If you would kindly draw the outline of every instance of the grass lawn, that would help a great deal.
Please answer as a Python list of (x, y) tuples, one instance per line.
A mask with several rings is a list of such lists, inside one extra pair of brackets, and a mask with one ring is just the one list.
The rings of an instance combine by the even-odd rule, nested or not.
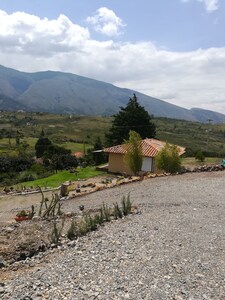
[(95, 167), (88, 167), (80, 169), (78, 167), (77, 171), (78, 170), (77, 176), (75, 173), (71, 173), (68, 171), (57, 171), (59, 172), (48, 177), (32, 181), (24, 182), (17, 185), (21, 186), (25, 186), (30, 187), (30, 186), (37, 187), (35, 186), (48, 187), (56, 187), (60, 186), (63, 182), (68, 181), (76, 181), (79, 179), (86, 179), (94, 177), (103, 173), (103, 172), (95, 170)]

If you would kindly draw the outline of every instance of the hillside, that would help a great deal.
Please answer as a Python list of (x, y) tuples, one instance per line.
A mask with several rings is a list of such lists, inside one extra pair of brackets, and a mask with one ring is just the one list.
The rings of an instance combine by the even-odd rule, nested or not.
[(0, 66), (0, 109), (11, 111), (21, 109), (29, 111), (35, 111), (55, 113), (87, 115), (96, 115), (109, 116), (117, 112), (121, 106), (125, 106), (131, 96), (136, 93), (139, 101), (145, 108), (148, 112), (156, 117), (163, 117), (193, 121), (206, 122), (210, 119), (215, 123), (225, 122), (225, 115), (216, 112), (200, 109), (193, 109), (189, 110), (143, 94), (129, 89), (119, 88), (111, 84), (68, 73), (50, 71), (33, 73), (26, 73)]
[[(46, 113), (5, 112), (0, 114), (0, 154), (4, 152), (8, 154), (16, 150), (16, 141), (17, 131), (21, 132), (22, 140), (27, 141), (30, 146), (27, 150), (32, 152), (37, 139), (43, 129), (48, 137), (55, 143), (74, 151), (83, 151), (84, 143), (92, 145), (95, 143), (97, 137), (101, 138), (102, 142), (105, 142), (105, 135), (111, 126), (112, 117), (86, 116), (71, 116), (60, 114), (57, 115)], [(188, 157), (192, 156), (197, 150), (201, 149), (208, 156), (225, 157), (225, 124), (203, 124), (195, 122), (165, 118), (154, 118), (153, 121), (156, 126), (156, 138), (186, 147)], [(77, 149), (77, 142), (81, 142), (81, 148)], [(11, 147), (9, 144), (9, 137), (11, 137)]]

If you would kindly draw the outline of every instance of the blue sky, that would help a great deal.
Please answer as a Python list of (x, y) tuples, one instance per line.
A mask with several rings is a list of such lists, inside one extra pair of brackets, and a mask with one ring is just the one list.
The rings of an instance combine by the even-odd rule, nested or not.
[(55, 70), (73, 73), (109, 82), (118, 86), (130, 88), (161, 99), (174, 104), (188, 108), (197, 107), (215, 110), (225, 114), (225, 0), (113, 0), (109, 1), (87, 0), (78, 1), (74, 0), (35, 0), (31, 1), (23, 0), (0, 0), (0, 64), (24, 71)]

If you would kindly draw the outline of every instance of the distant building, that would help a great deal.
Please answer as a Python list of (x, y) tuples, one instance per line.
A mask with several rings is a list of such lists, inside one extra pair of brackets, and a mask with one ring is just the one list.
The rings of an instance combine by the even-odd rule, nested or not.
[[(121, 145), (117, 145), (112, 147), (106, 148), (102, 151), (109, 154), (108, 167), (108, 171), (114, 173), (125, 173), (132, 176), (132, 172), (127, 164), (125, 163), (124, 158), (126, 151), (126, 146), (127, 145), (123, 144)], [(165, 146), (166, 142), (155, 139), (146, 139), (148, 138), (141, 140), (141, 146), (143, 158), (143, 161), (141, 171), (148, 172), (154, 172), (154, 159), (162, 148)], [(185, 148), (178, 146), (179, 154), (180, 155), (184, 154), (185, 152)]]
[(81, 158), (84, 157), (84, 153), (82, 152), (73, 152), (75, 153), (71, 154), (77, 158)]

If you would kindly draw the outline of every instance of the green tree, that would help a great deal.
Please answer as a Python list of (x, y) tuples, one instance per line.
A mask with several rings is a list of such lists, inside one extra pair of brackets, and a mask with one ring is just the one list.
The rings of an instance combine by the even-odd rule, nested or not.
[(18, 149), (19, 155), (24, 156), (28, 155), (27, 154), (27, 150), (29, 147), (29, 145), (25, 140), (21, 142)]
[(71, 153), (71, 150), (66, 149), (57, 145), (54, 145), (51, 141), (51, 140), (46, 137), (45, 137), (44, 133), (43, 129), (38, 140), (35, 145), (36, 157), (39, 158), (41, 157), (50, 158), (54, 155), (66, 155)]
[(179, 155), (179, 151), (177, 146), (175, 145), (171, 145), (167, 143), (166, 144), (163, 148), (158, 154), (156, 158), (156, 166), (160, 169), (164, 170), (166, 172), (171, 173), (175, 173), (179, 171), (181, 167), (181, 159)]
[[(102, 163), (106, 162), (106, 154), (103, 152), (93, 152), (93, 160), (94, 160), (96, 165), (102, 164)], [(103, 145), (101, 140), (98, 136), (94, 144), (93, 151), (101, 150), (103, 149)]]
[(141, 138), (147, 138), (155, 137), (156, 131), (155, 125), (151, 122), (151, 118), (149, 114), (145, 109), (145, 108), (138, 103), (135, 93), (132, 98), (130, 98), (128, 103), (126, 107), (121, 107), (118, 114), (114, 115), (114, 119), (112, 123), (112, 127), (110, 129), (108, 134), (106, 134), (106, 137), (108, 145), (115, 145), (123, 143), (124, 140), (128, 140), (129, 136), (129, 131), (132, 130), (140, 134)]
[(204, 162), (205, 160), (205, 156), (201, 150), (198, 150), (195, 155), (195, 159), (201, 162)]
[(17, 129), (15, 138), (16, 142), (16, 145), (19, 146), (20, 144), (21, 138), (23, 138), (23, 134), (19, 129), (18, 131)]
[(52, 156), (52, 165), (57, 173), (58, 170), (61, 170), (71, 168), (75, 168), (79, 165), (78, 164), (76, 157), (70, 154), (56, 154)]
[(141, 170), (143, 159), (141, 144), (141, 138), (140, 134), (136, 132), (131, 130), (129, 133), (129, 139), (130, 140), (126, 141), (125, 147), (126, 147), (125, 161), (131, 170), (136, 176), (140, 170), (141, 172)]
[(35, 145), (36, 157), (38, 158), (43, 157), (46, 152), (47, 154), (51, 145), (52, 147), (52, 143), (47, 137), (41, 136), (40, 137), (36, 143)]

